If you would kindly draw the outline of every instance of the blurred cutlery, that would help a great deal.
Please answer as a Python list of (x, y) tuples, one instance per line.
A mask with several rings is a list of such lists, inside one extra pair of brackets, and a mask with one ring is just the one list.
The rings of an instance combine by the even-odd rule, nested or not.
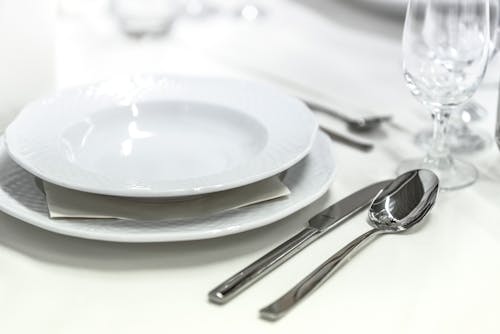
[(352, 138), (346, 136), (328, 128), (326, 128), (322, 126), (319, 127), (324, 131), (322, 132), (324, 132), (329, 135), (330, 138), (335, 141), (349, 146), (355, 148), (364, 152), (368, 152), (372, 150), (374, 146), (373, 145), (373, 144), (362, 142)]
[(310, 109), (326, 113), (342, 121), (348, 125), (348, 128), (354, 132), (369, 132), (379, 128), (382, 123), (390, 121), (393, 117), (389, 115), (374, 116), (354, 118), (347, 116), (336, 110), (314, 102), (309, 101), (302, 99), (302, 100)]

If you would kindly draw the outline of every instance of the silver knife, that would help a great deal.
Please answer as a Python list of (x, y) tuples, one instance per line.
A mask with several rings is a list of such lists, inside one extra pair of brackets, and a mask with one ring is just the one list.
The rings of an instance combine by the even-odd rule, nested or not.
[(298, 233), (248, 266), (228, 279), (207, 294), (210, 301), (217, 304), (224, 304), (233, 298), (238, 294), (297, 253), (303, 249), (312, 242), (341, 224), (370, 204), (371, 200), (376, 196), (378, 192), (388, 184), (390, 180), (378, 182), (364, 188), (335, 203), (309, 220), (308, 226)]

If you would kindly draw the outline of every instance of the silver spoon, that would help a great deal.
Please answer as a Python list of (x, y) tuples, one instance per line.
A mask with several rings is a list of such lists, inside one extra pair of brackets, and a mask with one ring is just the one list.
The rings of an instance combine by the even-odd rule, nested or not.
[(326, 281), (349, 257), (354, 251), (359, 249), (378, 236), (383, 234), (403, 232), (420, 222), (433, 206), (438, 192), (439, 178), (432, 172), (428, 170), (415, 170), (400, 175), (379, 193), (372, 202), (368, 215), (369, 224), (374, 228), (360, 236), (347, 245), (327, 260), (293, 288), (284, 295), (268, 306), (260, 310), (261, 317), (267, 320), (277, 320), (287, 313), (296, 304)]
[(383, 123), (391, 120), (393, 116), (387, 115), (366, 117), (356, 118), (352, 118), (345, 115), (335, 110), (325, 106), (313, 102), (302, 100), (310, 109), (326, 113), (342, 121), (347, 124), (348, 128), (354, 132), (369, 132), (374, 130), (378, 128)]

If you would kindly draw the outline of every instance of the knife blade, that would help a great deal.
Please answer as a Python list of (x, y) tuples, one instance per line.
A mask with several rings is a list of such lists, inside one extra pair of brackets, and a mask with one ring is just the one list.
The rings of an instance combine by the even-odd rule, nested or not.
[(389, 184), (390, 180), (386, 180), (372, 184), (355, 192), (334, 204), (316, 215), (310, 219), (308, 225), (304, 229), (225, 281), (209, 292), (208, 296), (210, 302), (217, 304), (225, 304), (254, 283), (303, 249), (308, 245), (344, 222), (370, 204), (372, 200), (382, 188)]

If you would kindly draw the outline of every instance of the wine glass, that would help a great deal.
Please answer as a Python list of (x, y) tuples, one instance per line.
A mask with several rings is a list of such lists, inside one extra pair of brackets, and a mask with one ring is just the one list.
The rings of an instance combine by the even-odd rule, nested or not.
[(475, 182), (478, 174), (474, 166), (468, 163), (454, 159), (451, 155), (446, 141), (448, 124), (451, 115), (460, 111), (461, 107), (471, 98), (478, 88), (484, 76), (487, 67), (490, 36), (489, 29), (489, 0), (410, 0), (408, 4), (403, 35), (403, 63), (404, 77), (411, 92), (431, 113), (434, 123), (432, 145), (424, 159), (415, 159), (403, 161), (398, 168), (398, 173), (419, 168), (431, 169), (439, 176), (441, 188), (449, 190), (464, 187)]
[[(488, 147), (493, 142), (489, 133), (475, 129), (471, 125), (476, 122), (485, 119), (489, 112), (478, 102), (473, 99), (463, 105), (460, 112), (454, 114), (451, 118), (448, 133), (448, 145), (451, 151), (455, 153), (470, 153), (479, 151)], [(485, 81), (489, 78), (495, 85), (498, 78), (495, 74), (498, 70), (497, 65), (494, 60), (500, 46), (498, 37), (500, 28), (500, 0), (490, 0), (490, 33), (491, 39), (489, 61), (489, 69), (486, 74)], [(415, 142), (418, 146), (428, 148), (432, 140), (432, 129), (425, 129), (417, 134), (415, 138)]]

